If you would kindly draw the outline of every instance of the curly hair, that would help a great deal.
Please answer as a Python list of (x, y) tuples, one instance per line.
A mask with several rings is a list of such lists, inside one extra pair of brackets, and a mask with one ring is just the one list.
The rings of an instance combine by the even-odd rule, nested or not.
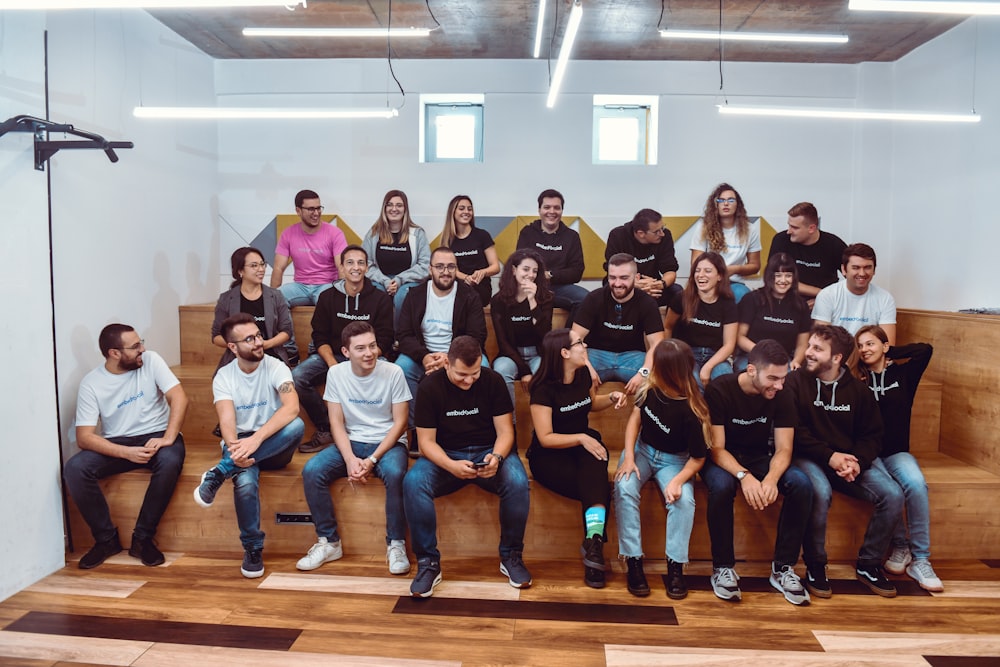
[(497, 296), (505, 305), (512, 306), (516, 301), (519, 287), (514, 274), (516, 268), (526, 259), (532, 259), (537, 263), (538, 271), (535, 280), (537, 288), (535, 298), (538, 304), (546, 304), (554, 298), (545, 271), (544, 261), (539, 253), (532, 248), (522, 248), (514, 251), (505, 262), (503, 271), (500, 277)]
[(727, 183), (721, 183), (712, 191), (706, 202), (703, 215), (703, 224), (701, 232), (700, 241), (707, 243), (708, 250), (722, 254), (727, 249), (722, 225), (715, 200), (725, 191), (732, 191), (735, 195), (737, 208), (734, 216), (739, 240), (744, 244), (749, 237), (750, 224), (742, 198), (736, 189)]

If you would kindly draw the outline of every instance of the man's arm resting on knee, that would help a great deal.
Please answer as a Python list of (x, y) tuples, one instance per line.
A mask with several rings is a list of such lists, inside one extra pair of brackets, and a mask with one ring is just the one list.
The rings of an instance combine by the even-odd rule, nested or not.
[(180, 432), (186, 413), (189, 401), (181, 385), (177, 384), (164, 394), (169, 408), (169, 417), (168, 424), (163, 436), (149, 439), (146, 443), (146, 447), (151, 447), (155, 450), (164, 447), (173, 445)]

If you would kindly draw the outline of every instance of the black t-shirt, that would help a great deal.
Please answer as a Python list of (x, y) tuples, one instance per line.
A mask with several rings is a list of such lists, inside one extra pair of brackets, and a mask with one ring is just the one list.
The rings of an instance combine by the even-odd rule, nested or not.
[(641, 290), (634, 290), (632, 299), (620, 304), (613, 298), (610, 287), (602, 287), (591, 292), (583, 301), (574, 319), (578, 323), (589, 331), (586, 337), (588, 347), (611, 352), (646, 351), (645, 335), (663, 331), (663, 324), (656, 301)]
[(411, 267), (413, 259), (409, 241), (401, 244), (398, 240), (402, 233), (392, 233), (394, 243), (378, 243), (376, 247), (375, 260), (380, 271), (387, 276), (396, 276)]
[(552, 432), (562, 434), (585, 433), (589, 429), (588, 418), (593, 403), (590, 396), (591, 380), (587, 367), (582, 367), (576, 371), (571, 383), (567, 385), (561, 382), (550, 382), (533, 388), (530, 398), (530, 404), (544, 405), (552, 408)]
[(797, 414), (791, 391), (779, 391), (773, 399), (767, 399), (761, 395), (748, 395), (740, 388), (738, 379), (741, 374), (729, 374), (713, 379), (705, 389), (705, 399), (708, 405), (713, 426), (725, 426), (725, 449), (742, 461), (756, 460), (770, 455), (768, 442), (773, 428), (794, 428), (797, 424)]
[(811, 246), (792, 243), (787, 233), (779, 233), (773, 238), (769, 253), (769, 258), (778, 252), (785, 252), (794, 259), (798, 270), (800, 282), (816, 287), (822, 288), (837, 282), (839, 278), (839, 270), (842, 264), (842, 254), (847, 245), (836, 235), (821, 230), (819, 240)]
[(672, 399), (651, 388), (647, 394), (644, 403), (639, 406), (641, 417), (641, 425), (640, 436), (643, 442), (660, 451), (672, 454), (688, 454), (693, 458), (704, 458), (707, 454), (707, 448), (701, 424), (686, 399)]
[(812, 322), (808, 308), (797, 294), (790, 294), (780, 300), (774, 299), (774, 311), (770, 310), (763, 291), (766, 287), (759, 289), (744, 297), (738, 305), (739, 315), (739, 322), (749, 324), (747, 336), (754, 343), (766, 339), (773, 339), (779, 342), (790, 356), (794, 355), (798, 334), (809, 332)]
[[(664, 273), (677, 271), (679, 267), (676, 259), (673, 238), (669, 230), (664, 229), (665, 233), (659, 244), (643, 244), (636, 240), (634, 234), (630, 231), (627, 223), (610, 231), (608, 238), (605, 253), (606, 260), (615, 254), (624, 252), (632, 255), (636, 261), (638, 273), (646, 277), (660, 278)], [(607, 270), (607, 260), (603, 267)]]
[[(263, 295), (255, 300), (250, 300), (241, 293), (240, 298), (241, 301), (240, 306), (242, 312), (252, 315), (255, 323), (258, 327), (262, 336), (266, 340), (270, 338), (264, 311), (264, 299)], [(267, 354), (280, 359), (276, 347), (264, 351)]]
[(507, 306), (508, 322), (508, 330), (511, 344), (517, 347), (534, 347), (538, 348), (541, 344), (542, 337), (539, 333), (538, 329), (534, 322), (535, 315), (530, 307), (527, 298), (523, 301)]
[[(484, 229), (472, 227), (470, 235), (463, 239), (453, 236), (450, 247), (455, 254), (459, 271), (465, 274), (470, 274), (480, 269), (485, 269), (490, 265), (485, 253), (486, 249), (495, 245), (492, 236)], [(492, 284), (490, 278), (484, 278), (475, 288), (480, 297), (481, 302), (483, 306), (489, 304), (492, 294)]]
[(422, 428), (436, 428), (436, 441), (445, 449), (461, 449), (472, 446), (489, 447), (495, 443), (496, 434), (493, 417), (514, 412), (503, 378), (489, 368), (482, 367), (480, 377), (467, 391), (457, 387), (448, 379), (446, 370), (436, 371), (426, 376), (418, 386), (415, 409), (415, 426)]
[[(710, 304), (699, 300), (696, 312), (689, 322), (684, 322), (683, 317), (678, 319), (673, 334), (674, 338), (682, 340), (692, 347), (701, 347), (717, 350), (723, 345), (723, 327), (727, 324), (738, 322), (738, 313), (735, 301), (731, 298), (720, 296), (715, 302)], [(673, 312), (683, 316), (683, 291), (675, 295), (669, 307)]]

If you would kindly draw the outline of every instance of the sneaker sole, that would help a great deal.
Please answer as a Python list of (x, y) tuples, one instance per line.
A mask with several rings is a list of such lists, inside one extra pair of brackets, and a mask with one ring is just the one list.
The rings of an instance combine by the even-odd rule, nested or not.
[(832, 590), (828, 589), (820, 589), (811, 584), (805, 581), (804, 584), (805, 588), (814, 596), (818, 598), (827, 599), (832, 598)]
[(341, 554), (332, 556), (325, 559), (321, 562), (313, 566), (302, 567), (301, 560), (296, 563), (296, 568), (301, 571), (311, 571), (317, 569), (323, 565), (327, 563), (336, 561), (341, 559), (343, 554)]
[(868, 579), (859, 574), (856, 574), (856, 579), (862, 583), (873, 592), (882, 597), (889, 598), (893, 598), (897, 596), (897, 591), (895, 588), (891, 589), (883, 589), (878, 587)]
[(512, 579), (509, 574), (505, 566), (502, 563), (500, 566), (500, 571), (504, 576), (508, 577), (509, 584), (513, 587), (518, 589), (529, 588), (533, 582), (530, 579), (526, 582), (517, 582)]
[(717, 598), (729, 602), (737, 602), (741, 601), (741, 591), (738, 590), (734, 591), (729, 591), (720, 588), (710, 581), (713, 591)]
[(673, 600), (680, 600), (685, 599), (688, 595), (688, 591), (684, 591), (683, 593), (672, 593), (668, 590), (666, 593), (667, 597)]
[(250, 579), (260, 578), (264, 574), (264, 570), (262, 569), (258, 571), (247, 571), (241, 567), (241, 572), (244, 577)]
[(129, 556), (140, 560), (144, 566), (154, 567), (161, 565), (165, 562), (165, 557), (161, 557), (153, 561), (148, 561), (142, 558), (141, 554), (136, 554), (129, 550), (128, 554)]
[(634, 596), (639, 597), (648, 597), (651, 593), (651, 589), (647, 588), (642, 589), (628, 588), (628, 592)]
[(214, 503), (214, 496), (211, 502), (206, 503), (202, 498), (199, 492), (200, 487), (202, 482), (204, 483), (207, 472), (202, 475), (201, 481), (194, 491), (193, 497), (195, 501), (200, 507), (207, 508), (211, 507)]
[(436, 576), (431, 585), (430, 589), (424, 592), (416, 592), (411, 589), (411, 596), (419, 598), (427, 598), (432, 596), (434, 588), (441, 583), (442, 579), (442, 574), (439, 572)]
[(888, 573), (896, 576), (900, 576), (905, 574), (907, 568), (912, 561), (906, 563), (900, 568), (898, 570), (894, 567), (890, 566), (888, 561), (884, 564), (883, 569)]
[(798, 606), (809, 606), (809, 599), (808, 593), (804, 589), (801, 596), (787, 591), (772, 577), (770, 577), (769, 581), (773, 588), (780, 592), (789, 603)]
[(78, 564), (78, 569), (88, 570), (93, 569), (99, 566), (105, 562), (109, 558), (120, 553), (125, 549), (119, 548), (118, 550), (112, 553), (107, 554), (102, 560), (96, 563), (90, 564), (83, 564), (82, 559)]

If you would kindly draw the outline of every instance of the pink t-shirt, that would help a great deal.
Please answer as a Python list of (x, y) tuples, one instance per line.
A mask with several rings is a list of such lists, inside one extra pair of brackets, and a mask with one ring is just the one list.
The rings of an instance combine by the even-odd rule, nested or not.
[(294, 268), (294, 282), (311, 285), (320, 285), (333, 282), (338, 279), (337, 260), (347, 244), (344, 233), (336, 226), (323, 222), (315, 233), (309, 235), (303, 231), (301, 223), (297, 223), (285, 229), (279, 239), (275, 253), (290, 257)]

